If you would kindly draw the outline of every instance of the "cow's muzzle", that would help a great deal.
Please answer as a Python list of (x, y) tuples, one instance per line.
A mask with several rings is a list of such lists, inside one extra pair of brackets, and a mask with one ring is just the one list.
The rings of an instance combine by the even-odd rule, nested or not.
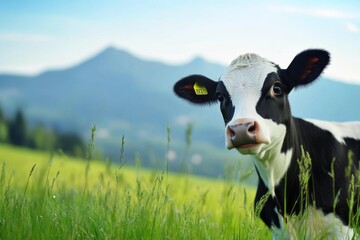
[(270, 142), (264, 138), (261, 133), (260, 125), (257, 121), (250, 119), (238, 119), (228, 125), (226, 130), (227, 146), (228, 149), (237, 148), (243, 149), (248, 148), (252, 148), (257, 146), (261, 144), (267, 144)]

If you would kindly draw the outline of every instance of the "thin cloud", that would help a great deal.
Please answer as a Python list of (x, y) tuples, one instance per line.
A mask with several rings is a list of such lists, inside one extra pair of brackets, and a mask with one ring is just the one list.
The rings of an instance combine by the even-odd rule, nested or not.
[(32, 34), (24, 33), (0, 33), (0, 41), (15, 42), (24, 42), (43, 43), (48, 42), (54, 39), (53, 37), (45, 35)]
[(360, 30), (358, 26), (352, 23), (347, 23), (345, 27), (346, 27), (346, 30), (350, 31), (348, 32), (358, 33)]
[(316, 8), (305, 8), (290, 6), (279, 6), (277, 7), (273, 7), (271, 8), (273, 11), (290, 14), (295, 14), (309, 16), (324, 18), (337, 19), (359, 19), (360, 17), (358, 14), (354, 14), (346, 12), (336, 10), (332, 9)]

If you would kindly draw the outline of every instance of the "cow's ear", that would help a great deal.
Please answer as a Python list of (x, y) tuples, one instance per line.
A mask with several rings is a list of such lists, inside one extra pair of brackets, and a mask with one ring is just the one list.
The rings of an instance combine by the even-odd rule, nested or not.
[(200, 75), (192, 75), (179, 80), (174, 86), (174, 91), (176, 95), (193, 103), (198, 104), (208, 104), (215, 103), (217, 99), (216, 96), (216, 89), (218, 83), (204, 76)]
[(286, 73), (288, 82), (291, 88), (305, 85), (310, 83), (317, 79), (318, 77), (329, 63), (330, 59), (330, 55), (328, 51), (317, 49), (312, 49), (301, 52), (297, 55), (293, 60), (285, 71)]

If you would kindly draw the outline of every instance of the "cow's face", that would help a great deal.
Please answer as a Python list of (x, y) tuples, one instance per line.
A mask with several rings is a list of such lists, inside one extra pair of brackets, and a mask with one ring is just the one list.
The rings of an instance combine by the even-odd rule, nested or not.
[(213, 81), (203, 76), (197, 75), (192, 75), (181, 80), (175, 84), (174, 89), (177, 95), (190, 101), (197, 104), (212, 103), (219, 102), (221, 111), (225, 124), (225, 142), (228, 149), (236, 148), (240, 153), (245, 154), (259, 155), (268, 153), (265, 150), (273, 148), (276, 144), (280, 148), (286, 132), (286, 128), (291, 120), (291, 113), (288, 99), (288, 95), (293, 88), (301, 85), (305, 85), (315, 80), (323, 70), (329, 61), (329, 55), (326, 51), (320, 50), (308, 50), (297, 55), (287, 69), (281, 69), (273, 63), (255, 54), (248, 54), (242, 55), (233, 61), (223, 74), (218, 82)]
[(241, 56), (232, 62), (221, 77), (216, 91), (216, 95), (220, 103), (220, 107), (226, 124), (225, 131), (225, 142), (228, 149), (237, 148), (242, 154), (259, 154), (263, 149), (273, 145), (278, 139), (283, 139), (286, 131), (285, 122), (289, 120), (291, 116), (287, 96), (288, 90), (278, 74), (278, 67), (272, 63), (254, 54), (247, 54)]

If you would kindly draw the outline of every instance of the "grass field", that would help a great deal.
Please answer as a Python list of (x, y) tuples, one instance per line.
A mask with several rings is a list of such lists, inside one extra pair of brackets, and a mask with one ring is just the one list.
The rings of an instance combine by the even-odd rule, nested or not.
[(168, 174), (165, 170), (156, 172), (142, 169), (140, 165), (135, 168), (113, 166), (95, 161), (74, 159), (64, 156), (12, 147), (7, 145), (0, 145), (0, 161), (1, 165), (0, 182), (0, 239), (271, 239), (271, 234), (259, 218), (254, 216), (253, 207), (254, 189), (240, 185), (232, 180), (214, 180), (185, 175)]

